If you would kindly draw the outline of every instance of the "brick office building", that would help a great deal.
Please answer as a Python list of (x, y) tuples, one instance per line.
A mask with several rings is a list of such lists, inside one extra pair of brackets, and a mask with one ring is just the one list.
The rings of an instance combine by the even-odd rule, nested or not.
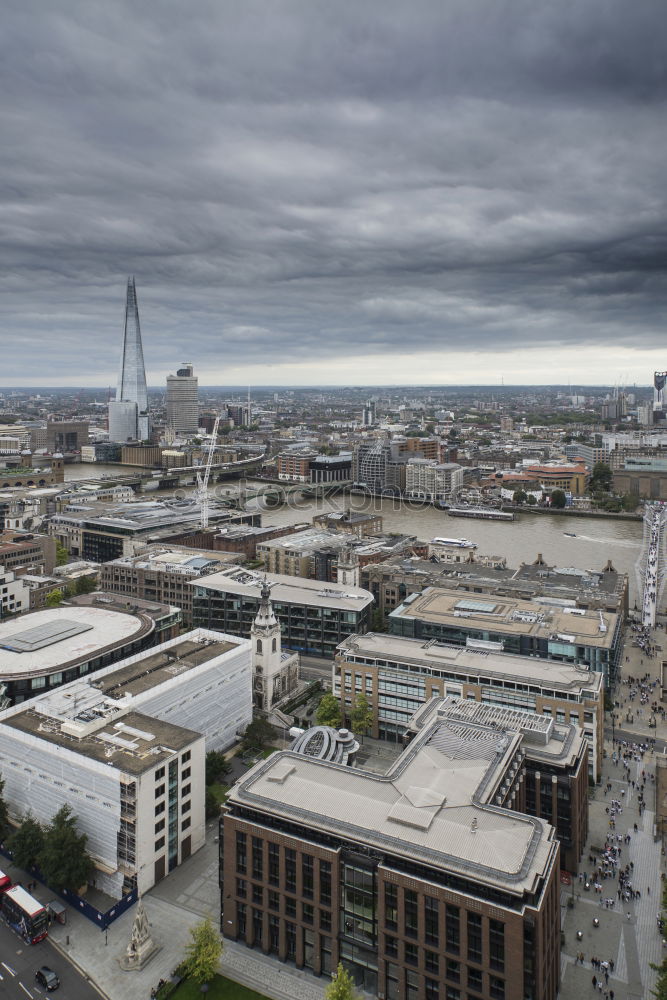
[[(387, 774), (375, 774), (291, 752), (277, 752), (251, 769), (230, 791), (221, 822), (221, 925), (224, 935), (318, 974), (329, 975), (340, 960), (351, 972), (358, 986), (385, 1000), (528, 1000), (555, 1000), (559, 982), (559, 846), (554, 829), (546, 820), (524, 814), (526, 768), (522, 734), (510, 726), (491, 725), (455, 714), (457, 702), (428, 705), (431, 714)], [(551, 720), (536, 719), (536, 732), (545, 736)]]

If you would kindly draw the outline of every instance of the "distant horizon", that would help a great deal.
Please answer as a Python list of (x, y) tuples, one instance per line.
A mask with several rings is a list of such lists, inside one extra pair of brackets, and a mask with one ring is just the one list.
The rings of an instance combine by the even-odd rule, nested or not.
[[(364, 383), (360, 382), (355, 384), (319, 383), (269, 383), (252, 385), (240, 384), (199, 384), (199, 391), (228, 391), (246, 394), (253, 391), (306, 390), (342, 390), (353, 391), (391, 389), (436, 390), (459, 389), (473, 389), (501, 391), (531, 388), (540, 389), (567, 390), (570, 395), (577, 395), (587, 389), (602, 389), (630, 391), (650, 390), (654, 387), (649, 383), (635, 383), (620, 385), (605, 382), (595, 383), (521, 382), (500, 384), (488, 382), (416, 383)], [(60, 383), (51, 385), (45, 384), (38, 385), (24, 384), (0, 385), (0, 393), (19, 390), (39, 392), (60, 390), (71, 392), (75, 391), (93, 393), (111, 388), (115, 393), (115, 386), (104, 385), (84, 386), (74, 384), (70, 385)], [(167, 386), (148, 382), (148, 391), (164, 391)]]

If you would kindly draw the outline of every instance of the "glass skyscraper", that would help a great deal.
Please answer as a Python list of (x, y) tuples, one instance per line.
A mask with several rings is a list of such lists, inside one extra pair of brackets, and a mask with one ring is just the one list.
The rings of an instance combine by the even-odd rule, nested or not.
[(109, 440), (123, 443), (129, 440), (147, 440), (149, 433), (147, 390), (135, 281), (134, 277), (129, 277), (127, 287), (124, 332), (119, 376), (115, 400), (109, 403)]

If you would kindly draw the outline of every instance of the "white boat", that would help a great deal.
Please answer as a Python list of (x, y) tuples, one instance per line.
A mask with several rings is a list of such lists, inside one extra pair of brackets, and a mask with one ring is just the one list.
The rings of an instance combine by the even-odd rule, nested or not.
[(502, 511), (495, 508), (485, 507), (450, 507), (447, 512), (449, 516), (462, 517), (467, 517), (477, 519), (484, 519), (498, 521), (513, 521), (515, 517), (514, 513)]
[(444, 545), (459, 548), (475, 548), (478, 546), (472, 541), (465, 538), (452, 538), (436, 537), (431, 540), (431, 544), (440, 545)]

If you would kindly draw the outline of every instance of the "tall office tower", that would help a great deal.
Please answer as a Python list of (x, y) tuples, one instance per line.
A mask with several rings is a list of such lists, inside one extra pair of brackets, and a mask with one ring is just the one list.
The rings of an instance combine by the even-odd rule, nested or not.
[(115, 401), (110, 401), (108, 410), (109, 424), (109, 441), (123, 443), (128, 440), (147, 440), (149, 435), (149, 426), (146, 381), (135, 282), (132, 276), (128, 281), (127, 288), (124, 333), (120, 369)]
[(197, 433), (199, 422), (198, 387), (198, 379), (193, 372), (193, 365), (189, 363), (183, 363), (174, 375), (167, 376), (166, 409), (166, 423), (178, 434), (192, 435)]

